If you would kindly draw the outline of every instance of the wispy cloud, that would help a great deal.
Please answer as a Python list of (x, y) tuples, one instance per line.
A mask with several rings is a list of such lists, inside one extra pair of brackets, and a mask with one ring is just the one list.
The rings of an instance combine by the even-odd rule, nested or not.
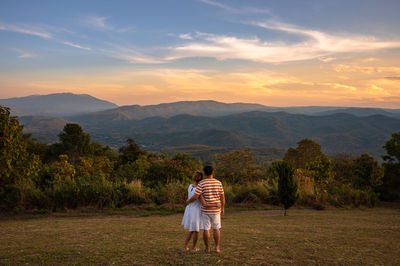
[(36, 26), (25, 25), (25, 24), (20, 25), (4, 24), (0, 22), (0, 30), (9, 31), (25, 34), (36, 36), (47, 39), (51, 39), (53, 37), (51, 33), (40, 27)]
[(193, 38), (190, 33), (185, 33), (187, 34), (180, 34), (178, 37), (182, 39), (189, 40), (193, 40)]
[(355, 64), (337, 64), (339, 65), (334, 65), (333, 68), (335, 72), (358, 72), (366, 74), (381, 73), (388, 72), (395, 73), (399, 73), (400, 75), (400, 67), (389, 67), (375, 66), (377, 67), (371, 66), (362, 66)]
[(76, 48), (84, 50), (91, 50), (91, 48), (87, 47), (74, 43), (66, 41), (64, 41), (63, 44)]
[(108, 44), (111, 45), (113, 49), (101, 49), (100, 52), (108, 56), (125, 61), (131, 63), (157, 64), (161, 63), (165, 63), (165, 60), (160, 57), (150, 56), (146, 55), (142, 52), (137, 49), (125, 47), (117, 44), (113, 44), (112, 43)]
[(267, 22), (252, 22), (250, 24), (264, 28), (274, 30), (286, 32), (290, 34), (296, 34), (308, 37), (313, 42), (308, 42), (310, 48), (320, 52), (330, 52), (334, 53), (345, 52), (357, 52), (400, 47), (400, 41), (382, 41), (372, 36), (358, 36), (354, 34), (342, 35), (329, 34), (321, 31), (299, 27), (300, 26), (274, 21), (269, 21)]
[(220, 8), (221, 9), (230, 13), (237, 14), (265, 14), (272, 15), (272, 13), (269, 9), (261, 8), (256, 8), (246, 7), (236, 8), (216, 1), (210, 0), (199, 0), (202, 2), (208, 5), (209, 5)]
[(393, 77), (385, 77), (385, 79), (392, 80), (400, 81), (400, 77), (395, 76)]
[(319, 58), (318, 59), (318, 60), (324, 63), (328, 63), (337, 59), (333, 57), (321, 57)]
[(277, 31), (304, 36), (306, 40), (295, 43), (273, 42), (266, 42), (261, 40), (257, 37), (247, 38), (241, 38), (233, 36), (221, 35), (206, 33), (196, 33), (196, 40), (189, 39), (188, 43), (174, 47), (170, 47), (169, 54), (164, 58), (171, 60), (188, 57), (211, 57), (223, 60), (226, 59), (241, 59), (262, 62), (274, 63), (303, 60), (312, 59), (318, 59), (324, 62), (329, 62), (335, 59), (332, 55), (343, 53), (357, 53), (390, 48), (400, 48), (400, 41), (383, 41), (371, 36), (343, 35), (337, 35), (315, 30), (278, 22), (271, 21), (269, 22), (252, 22), (251, 25)]
[(97, 29), (102, 30), (111, 30), (114, 28), (108, 24), (107, 21), (108, 17), (92, 15), (88, 15), (80, 19), (81, 24), (88, 27)]
[(26, 59), (35, 58), (39, 56), (38, 54), (27, 51), (23, 49), (11, 47), (4, 47), (4, 49), (9, 50), (11, 50), (17, 52), (19, 54), (18, 57), (19, 58)]

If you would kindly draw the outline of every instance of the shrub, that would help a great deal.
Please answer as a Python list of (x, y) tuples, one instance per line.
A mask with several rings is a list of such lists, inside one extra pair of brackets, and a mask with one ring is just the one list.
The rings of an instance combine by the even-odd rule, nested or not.
[(118, 188), (121, 193), (121, 198), (119, 206), (120, 205), (121, 206), (129, 204), (140, 204), (149, 203), (150, 201), (149, 197), (147, 196), (146, 191), (142, 184), (142, 180), (134, 180), (129, 183), (121, 183), (119, 187)]
[(93, 176), (87, 175), (80, 177), (76, 179), (78, 190), (78, 204), (86, 206), (87, 205), (96, 206), (100, 208), (109, 207), (114, 207), (118, 205), (121, 196), (118, 190), (114, 186), (113, 182), (107, 181), (103, 173), (99, 173)]
[(270, 188), (261, 182), (257, 182), (259, 183), (250, 183), (240, 186), (235, 186), (236, 190), (234, 194), (235, 195), (232, 201), (236, 203), (253, 203), (257, 204), (261, 203), (270, 204), (277, 204), (276, 198), (274, 194), (267, 188)]
[(348, 184), (341, 184), (331, 188), (328, 194), (328, 202), (333, 205), (337, 207), (353, 206), (356, 207), (364, 206), (369, 207), (374, 207), (378, 199), (378, 195), (374, 192), (370, 190), (364, 190), (356, 189), (352, 187)]
[(188, 195), (187, 194), (187, 184), (184, 184), (178, 181), (174, 181), (176, 182), (172, 182), (165, 184), (167, 185), (159, 185), (154, 190), (153, 188), (151, 193), (152, 195), (153, 201), (157, 204), (167, 204), (173, 206), (176, 204), (185, 204)]

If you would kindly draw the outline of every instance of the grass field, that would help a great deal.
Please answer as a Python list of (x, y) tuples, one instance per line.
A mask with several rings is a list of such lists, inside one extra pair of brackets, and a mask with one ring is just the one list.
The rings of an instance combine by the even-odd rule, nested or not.
[[(143, 217), (127, 216), (109, 216), (48, 218), (32, 219), (0, 219), (0, 264), (120, 264), (263, 264), (383, 264), (387, 265), (400, 263), (400, 211), (395, 209), (369, 209), (367, 210), (328, 210), (324, 211), (302, 210), (291, 210), (288, 217), (283, 217), (281, 211), (241, 211), (229, 212), (223, 216), (222, 240), (221, 245), (222, 250), (220, 254), (213, 252), (209, 254), (185, 252), (181, 250), (186, 233), (180, 225), (182, 214)], [(199, 240), (199, 247), (204, 248), (203, 242)]]

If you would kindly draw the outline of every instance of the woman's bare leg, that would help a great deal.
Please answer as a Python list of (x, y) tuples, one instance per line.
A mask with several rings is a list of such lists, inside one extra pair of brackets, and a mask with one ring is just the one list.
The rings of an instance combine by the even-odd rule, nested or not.
[(191, 239), (193, 232), (189, 232), (186, 238), (185, 243), (183, 250), (186, 251), (188, 248), (189, 243)]
[(193, 233), (193, 243), (192, 250), (195, 251), (196, 251), (196, 246), (198, 239), (198, 232), (195, 231), (191, 233)]

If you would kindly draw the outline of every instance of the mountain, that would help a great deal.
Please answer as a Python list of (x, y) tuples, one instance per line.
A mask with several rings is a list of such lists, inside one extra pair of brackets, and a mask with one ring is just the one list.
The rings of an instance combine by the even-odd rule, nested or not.
[(52, 143), (58, 141), (57, 135), (62, 131), (65, 125), (68, 121), (61, 118), (54, 117), (38, 116), (22, 116), (18, 118), (21, 124), (25, 125), (23, 131), (25, 133), (32, 133), (33, 137), (42, 142), (47, 143)]
[(186, 114), (208, 116), (220, 116), (258, 110), (273, 110), (273, 108), (258, 104), (238, 103), (224, 103), (213, 101), (181, 101), (183, 102), (166, 103), (155, 105), (142, 106), (138, 105), (124, 106), (108, 110), (82, 115), (68, 117), (69, 119), (85, 123), (89, 121), (93, 122), (95, 121), (100, 122), (106, 120), (110, 121), (131, 120), (138, 120), (150, 117), (161, 116), (166, 117), (170, 117), (181, 114)]
[(344, 151), (359, 154), (367, 152), (377, 157), (384, 153), (382, 147), (390, 137), (392, 133), (400, 130), (400, 119), (379, 115), (360, 117), (342, 113), (323, 116), (314, 116), (276, 112), (254, 111), (215, 117), (192, 115), (180, 115), (169, 117), (151, 117), (140, 120), (119, 120), (87, 121), (81, 124), (87, 132), (91, 134), (95, 140), (116, 147), (124, 145), (126, 139), (132, 137), (147, 150), (160, 150), (170, 147), (193, 145), (202, 145), (216, 147), (240, 148), (247, 147), (265, 147), (282, 148), (295, 147), (302, 138), (311, 138), (322, 145), (324, 152), (332, 154)]
[(286, 112), (292, 114), (300, 114), (321, 116), (342, 113), (351, 114), (357, 116), (383, 115), (387, 116), (400, 118), (400, 109), (363, 108), (324, 106), (311, 106), (289, 107), (271, 107), (258, 104), (244, 103), (225, 103), (213, 101), (207, 101), (186, 101), (143, 106), (137, 105), (123, 106), (107, 110), (80, 115), (70, 116), (66, 118), (81, 123), (97, 123), (101, 124), (104, 121), (139, 120), (151, 117), (171, 117), (177, 115), (184, 114), (214, 117), (255, 111), (278, 112)]
[(400, 118), (400, 109), (391, 109), (371, 108), (361, 108), (352, 107), (348, 108), (345, 108), (329, 110), (314, 113), (314, 115), (319, 115), (321, 116), (335, 114), (340, 113), (344, 113), (353, 115), (358, 116), (382, 115), (392, 117), (396, 117)]
[[(274, 148), (285, 149), (296, 146), (298, 141), (304, 138), (311, 138), (322, 145), (324, 152), (332, 155), (343, 151), (359, 154), (366, 152), (378, 157), (384, 152), (382, 147), (390, 137), (392, 133), (400, 131), (400, 110), (390, 109), (368, 108), (320, 107), (316, 106), (276, 108), (256, 104), (234, 103), (229, 104), (212, 101), (188, 101), (145, 106), (136, 105), (119, 107), (102, 111), (70, 116), (64, 118), (52, 119), (48, 117), (21, 117), (21, 123), (25, 125), (25, 132), (30, 132), (41, 141), (50, 142), (55, 141), (58, 134), (67, 121), (75, 122), (81, 124), (86, 132), (90, 133), (95, 141), (117, 148), (124, 145), (127, 138), (134, 138), (136, 142), (146, 149), (156, 151), (172, 149), (178, 150), (182, 147), (205, 147), (206, 152), (217, 149), (234, 149), (248, 147), (253, 148)], [(292, 113), (300, 112), (308, 114)]]
[(13, 115), (20, 115), (52, 116), (59, 117), (95, 112), (118, 107), (116, 104), (96, 98), (86, 94), (56, 93), (58, 94), (40, 95), (35, 95), (16, 98), (0, 99), (0, 105), (10, 107)]

